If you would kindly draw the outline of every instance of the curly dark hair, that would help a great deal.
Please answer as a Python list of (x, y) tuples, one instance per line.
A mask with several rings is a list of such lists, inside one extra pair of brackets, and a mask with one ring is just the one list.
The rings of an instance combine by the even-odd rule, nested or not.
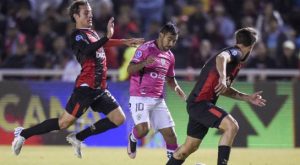
[(177, 26), (173, 23), (171, 22), (169, 22), (163, 26), (160, 31), (160, 33), (164, 33), (163, 34), (167, 33), (171, 33), (173, 35), (177, 35), (179, 34), (179, 30)]

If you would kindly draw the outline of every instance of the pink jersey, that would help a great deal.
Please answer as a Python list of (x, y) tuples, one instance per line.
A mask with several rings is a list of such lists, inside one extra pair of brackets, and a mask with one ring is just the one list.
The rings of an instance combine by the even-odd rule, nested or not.
[(145, 66), (145, 68), (138, 72), (131, 75), (130, 82), (130, 96), (141, 96), (145, 97), (164, 98), (164, 90), (165, 78), (166, 76), (171, 77), (175, 77), (174, 66), (175, 61), (173, 53), (170, 50), (165, 52), (160, 50), (157, 46), (154, 39), (151, 41), (147, 42), (140, 46), (136, 51), (131, 63), (138, 63), (146, 60), (148, 56), (154, 56), (155, 60), (152, 64)]

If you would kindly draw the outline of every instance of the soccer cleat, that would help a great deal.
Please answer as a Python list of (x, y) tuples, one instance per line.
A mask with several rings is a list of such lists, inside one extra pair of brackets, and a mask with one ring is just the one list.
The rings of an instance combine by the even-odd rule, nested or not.
[(14, 129), (14, 139), (12, 143), (12, 150), (13, 152), (16, 156), (19, 155), (20, 152), (25, 141), (25, 138), (21, 136), (20, 135), (20, 134), (24, 128), (22, 127), (18, 127)]
[(167, 156), (169, 160), (173, 155), (173, 152), (169, 151), (167, 151)]
[(127, 150), (128, 156), (132, 159), (134, 159), (136, 156), (136, 152), (137, 142), (132, 141), (131, 137), (131, 133), (128, 138), (128, 143)]
[(78, 158), (82, 158), (81, 149), (81, 141), (80, 141), (76, 138), (76, 134), (74, 133), (69, 134), (66, 138), (66, 139), (72, 146), (74, 150), (75, 154)]
[(198, 162), (200, 163), (196, 163), (195, 165), (207, 165), (203, 163)]

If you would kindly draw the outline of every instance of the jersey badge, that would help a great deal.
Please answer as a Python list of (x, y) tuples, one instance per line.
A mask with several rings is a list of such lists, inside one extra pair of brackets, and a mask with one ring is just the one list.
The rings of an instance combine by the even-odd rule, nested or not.
[(83, 40), (83, 36), (81, 35), (76, 35), (75, 40), (78, 41)]
[(142, 55), (142, 53), (139, 49), (135, 54), (134, 58), (140, 58)]
[(236, 56), (238, 54), (236, 50), (233, 50), (232, 53), (233, 56)]

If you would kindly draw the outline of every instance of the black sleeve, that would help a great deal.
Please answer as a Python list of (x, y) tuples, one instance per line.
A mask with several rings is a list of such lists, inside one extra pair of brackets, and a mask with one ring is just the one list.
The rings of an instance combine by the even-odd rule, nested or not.
[(73, 35), (72, 36), (72, 40), (71, 38), (72, 44), (72, 48), (76, 54), (83, 54), (86, 56), (91, 56), (95, 55), (95, 52), (101, 47), (109, 40), (106, 36), (93, 43), (90, 43), (88, 40), (86, 35), (78, 32)]

